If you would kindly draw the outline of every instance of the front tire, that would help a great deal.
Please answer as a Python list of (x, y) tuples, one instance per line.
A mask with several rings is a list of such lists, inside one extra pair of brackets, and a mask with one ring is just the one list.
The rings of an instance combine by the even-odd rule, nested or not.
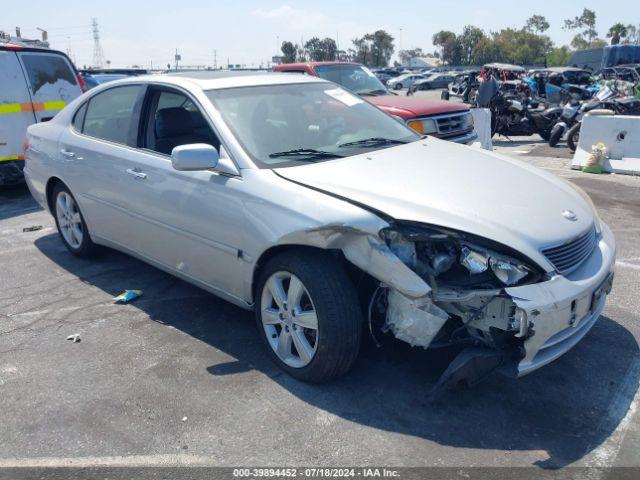
[(280, 368), (299, 380), (315, 383), (327, 382), (347, 373), (352, 367), (358, 355), (361, 340), (363, 319), (355, 289), (341, 264), (330, 253), (307, 250), (300, 250), (278, 255), (269, 260), (261, 272), (256, 291), (255, 312), (259, 333), (272, 359)]
[(581, 125), (581, 121), (572, 126), (567, 133), (567, 143), (571, 152), (575, 152), (577, 148), (579, 141), (579, 137)]
[(74, 255), (81, 257), (88, 257), (93, 255), (97, 252), (97, 247), (93, 242), (90, 237), (87, 226), (77, 203), (70, 191), (65, 185), (58, 183), (54, 188), (52, 194), (52, 201), (54, 217), (59, 234), (66, 248)]
[(394, 87), (395, 90), (401, 90), (403, 87), (402, 83), (396, 83)]
[(551, 132), (548, 142), (551, 147), (556, 147), (559, 142), (561, 139), (564, 133), (565, 128), (556, 128), (554, 127)]

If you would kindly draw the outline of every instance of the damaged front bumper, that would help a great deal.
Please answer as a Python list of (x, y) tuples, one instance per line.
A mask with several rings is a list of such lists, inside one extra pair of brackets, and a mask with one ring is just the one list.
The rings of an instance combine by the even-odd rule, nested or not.
[(593, 326), (603, 311), (606, 299), (612, 284), (616, 250), (614, 236), (606, 225), (602, 223), (602, 232), (596, 248), (578, 269), (567, 276), (556, 275), (548, 281), (519, 287), (506, 288), (505, 292), (512, 297), (513, 302), (526, 313), (527, 332), (524, 344), (524, 356), (516, 365), (506, 366), (502, 372), (519, 377), (525, 375), (553, 361), (565, 353), (578, 343)]
[[(390, 287), (387, 298), (386, 321), (385, 327), (399, 339), (412, 345), (426, 348), (459, 344), (468, 345), (442, 376), (439, 385), (449, 385), (468, 375), (475, 378), (464, 378), (470, 384), (491, 370), (499, 369), (502, 373), (516, 377), (525, 375), (553, 361), (568, 351), (582, 339), (599, 318), (612, 285), (615, 260), (615, 240), (608, 227), (602, 223), (602, 230), (590, 255), (570, 275), (548, 274), (539, 281), (519, 286), (498, 288), (491, 290), (465, 290), (451, 291), (435, 290), (422, 298), (410, 298)], [(395, 243), (395, 253), (410, 264), (415, 265), (413, 251), (405, 244)], [(458, 335), (449, 334), (453, 328)], [(449, 323), (449, 330), (443, 327)]]

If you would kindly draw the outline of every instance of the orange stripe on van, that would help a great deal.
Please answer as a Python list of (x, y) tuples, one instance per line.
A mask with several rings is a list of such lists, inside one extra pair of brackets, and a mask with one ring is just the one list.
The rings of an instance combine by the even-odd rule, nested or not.
[(62, 110), (66, 106), (66, 102), (62, 100), (53, 101), (29, 103), (0, 104), (0, 114), (7, 114), (27, 112), (33, 112), (51, 110)]

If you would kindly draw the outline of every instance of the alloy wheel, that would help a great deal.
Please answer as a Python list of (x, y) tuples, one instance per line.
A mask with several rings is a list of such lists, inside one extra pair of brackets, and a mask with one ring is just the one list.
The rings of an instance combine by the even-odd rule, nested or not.
[(288, 272), (278, 271), (271, 275), (264, 285), (261, 300), (260, 318), (269, 344), (279, 359), (287, 365), (294, 368), (301, 368), (309, 364), (316, 354), (318, 343), (318, 321), (316, 311), (311, 298), (306, 288), (298, 277)]
[(77, 249), (81, 246), (83, 239), (83, 229), (81, 216), (76, 203), (72, 196), (65, 191), (61, 191), (57, 196), (56, 201), (56, 215), (60, 231), (64, 239), (72, 248)]

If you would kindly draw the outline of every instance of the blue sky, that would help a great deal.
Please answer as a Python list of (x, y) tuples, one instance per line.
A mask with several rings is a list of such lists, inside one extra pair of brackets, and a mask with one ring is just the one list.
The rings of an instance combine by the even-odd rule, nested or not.
[(551, 24), (550, 35), (556, 43), (568, 43), (573, 34), (562, 30), (563, 19), (577, 15), (586, 7), (597, 11), (599, 35), (604, 36), (608, 27), (617, 21), (639, 24), (640, 18), (630, 18), (636, 13), (629, 0), (588, 1), (559, 1), (541, 0), (526, 2), (520, 0), (448, 1), (403, 0), (398, 2), (376, 0), (356, 1), (341, 0), (289, 1), (267, 0), (263, 1), (165, 0), (146, 1), (142, 0), (36, 1), (11, 2), (11, 8), (4, 8), (0, 17), (0, 29), (13, 33), (16, 26), (21, 26), (23, 36), (38, 36), (37, 27), (48, 30), (53, 47), (70, 53), (79, 66), (91, 64), (93, 44), (90, 23), (92, 16), (98, 19), (104, 55), (115, 66), (141, 65), (147, 67), (171, 63), (177, 47), (185, 65), (212, 64), (216, 49), (218, 64), (234, 63), (257, 66), (269, 60), (276, 52), (278, 43), (286, 39), (297, 41), (315, 36), (337, 37), (340, 48), (348, 48), (352, 38), (379, 28), (385, 29), (395, 36), (397, 49), (402, 35), (402, 48), (421, 47), (427, 51), (432, 50), (431, 37), (437, 30), (446, 29), (458, 32), (467, 24), (474, 24), (488, 31), (508, 27), (520, 27), (531, 14), (544, 14)]

